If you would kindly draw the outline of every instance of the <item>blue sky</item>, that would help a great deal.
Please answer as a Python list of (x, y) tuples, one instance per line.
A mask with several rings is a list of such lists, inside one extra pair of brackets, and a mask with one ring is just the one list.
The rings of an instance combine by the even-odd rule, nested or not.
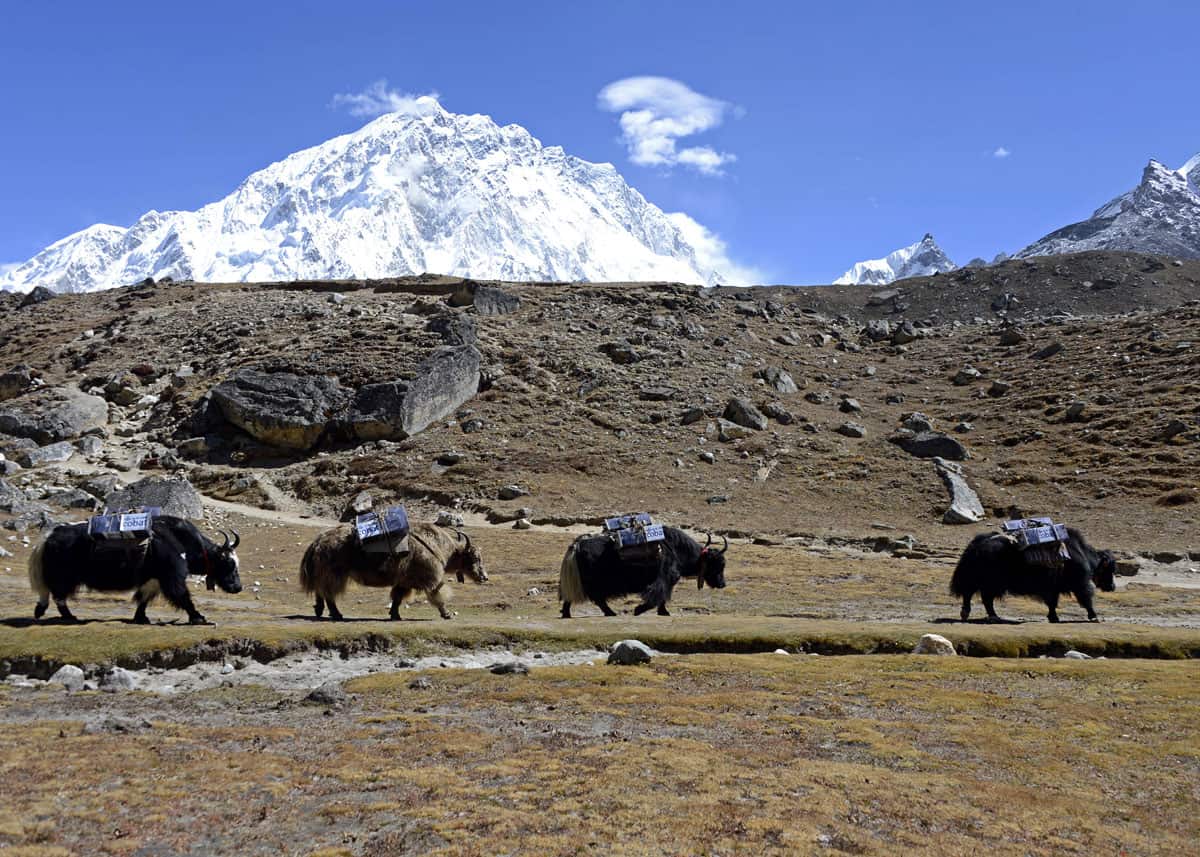
[[(646, 197), (667, 211), (684, 211), (722, 237), (733, 259), (781, 283), (827, 283), (856, 261), (884, 254), (932, 232), (956, 262), (1017, 249), (1134, 186), (1150, 156), (1176, 167), (1200, 150), (1200, 112), (1195, 105), (1200, 2), (1005, 3), (531, 2), (214, 2), (198, 4), (73, 2), (5, 4), (0, 32), (0, 264), (22, 261), (53, 241), (98, 221), (127, 226), (147, 209), (193, 209), (228, 194), (248, 173), (292, 152), (364, 124), (335, 95), (364, 92), (379, 79), (402, 93), (438, 93), (445, 108), (524, 125), (538, 138), (588, 160), (612, 162)], [(604, 88), (637, 75), (668, 78), (700, 100)], [(649, 103), (669, 122), (621, 128), (622, 115)], [(663, 127), (676, 155), (663, 154)], [(673, 139), (669, 131), (697, 129)]]

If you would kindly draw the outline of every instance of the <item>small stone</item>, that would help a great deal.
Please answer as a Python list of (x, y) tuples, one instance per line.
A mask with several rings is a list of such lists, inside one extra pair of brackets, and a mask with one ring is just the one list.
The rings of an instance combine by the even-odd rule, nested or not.
[(839, 403), (838, 410), (844, 413), (856, 413), (861, 412), (862, 408), (860, 403), (856, 399), (849, 397), (843, 397)]
[(221, 668), (220, 673), (223, 675), (228, 675), (232, 674), (235, 670), (234, 664), (229, 663), (224, 663)]
[(954, 377), (952, 383), (956, 386), (964, 386), (969, 384), (981, 377), (982, 373), (973, 367), (969, 366), (964, 366)]
[(1067, 659), (1081, 660), (1092, 659), (1092, 656), (1077, 650), (1072, 649), (1064, 653), (1063, 657)]
[(325, 705), (339, 705), (345, 703), (348, 698), (346, 692), (338, 682), (328, 682), (310, 691), (304, 699), (304, 702)]
[(901, 425), (906, 429), (918, 433), (932, 430), (932, 421), (924, 414), (920, 412), (913, 412), (902, 416), (902, 421)]
[(527, 597), (535, 597), (540, 596), (541, 592), (540, 588), (536, 587), (532, 587), (526, 592)]
[(722, 418), (717, 421), (719, 441), (726, 442), (753, 437), (754, 430)]
[(518, 661), (511, 661), (493, 664), (489, 667), (489, 671), (498, 675), (526, 675), (530, 672), (528, 666)]
[(438, 513), (435, 523), (439, 526), (446, 527), (460, 528), (464, 526), (464, 519), (462, 515), (456, 514), (443, 510)]
[(521, 517), (516, 520), (513, 525), (513, 529), (518, 530), (527, 530), (531, 529), (532, 525), (528, 518)]
[(62, 685), (69, 691), (79, 691), (83, 689), (85, 678), (83, 670), (76, 666), (67, 664), (61, 667), (48, 679), (48, 683)]
[(1081, 419), (1087, 407), (1087, 402), (1075, 401), (1070, 404), (1066, 411), (1066, 419), (1069, 421), (1077, 421)]
[(923, 654), (947, 656), (955, 656), (957, 653), (952, 642), (943, 636), (935, 634), (924, 634), (913, 649), (913, 654)]
[(697, 407), (690, 407), (684, 411), (680, 418), (680, 425), (689, 425), (703, 420), (706, 416), (703, 408)]
[(499, 489), (498, 496), (499, 500), (513, 500), (523, 496), (527, 496), (530, 492), (517, 484), (503, 486)]
[(729, 400), (724, 412), (724, 419), (743, 427), (755, 430), (765, 430), (768, 426), (767, 418), (761, 411), (746, 399), (736, 397)]
[(433, 685), (431, 680), (425, 676), (418, 676), (409, 683), (408, 688), (414, 690), (427, 690), (431, 689)]
[(120, 667), (113, 667), (102, 675), (99, 680), (98, 685), (101, 691), (112, 693), (135, 690), (138, 684), (138, 679), (135, 674)]
[(644, 644), (637, 640), (629, 639), (620, 641), (612, 646), (607, 662), (614, 665), (631, 665), (649, 662), (654, 656), (655, 652)]
[(866, 428), (860, 424), (851, 422), (845, 422), (834, 429), (835, 433), (851, 438), (864, 438), (866, 435)]
[(758, 371), (755, 376), (764, 380), (772, 389), (781, 394), (792, 394), (798, 392), (798, 387), (793, 378), (785, 371), (778, 367), (768, 366)]
[(1056, 341), (1034, 353), (1032, 357), (1039, 360), (1046, 359), (1056, 355), (1064, 350), (1064, 345), (1060, 342)]
[(700, 460), (710, 464), (715, 463), (715, 456), (712, 452), (706, 451), (701, 451), (698, 456)]
[(994, 380), (988, 390), (987, 395), (994, 398), (1002, 397), (1008, 393), (1011, 389), (1011, 384), (1007, 382), (999, 380)]

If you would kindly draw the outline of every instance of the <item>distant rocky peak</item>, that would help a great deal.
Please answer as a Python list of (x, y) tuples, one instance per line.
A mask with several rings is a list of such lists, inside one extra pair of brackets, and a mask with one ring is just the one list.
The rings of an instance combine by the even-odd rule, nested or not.
[(880, 285), (915, 276), (924, 276), (951, 271), (957, 267), (942, 250), (931, 233), (926, 233), (919, 242), (892, 252), (882, 259), (867, 260), (856, 264), (834, 282), (839, 285), (851, 284)]

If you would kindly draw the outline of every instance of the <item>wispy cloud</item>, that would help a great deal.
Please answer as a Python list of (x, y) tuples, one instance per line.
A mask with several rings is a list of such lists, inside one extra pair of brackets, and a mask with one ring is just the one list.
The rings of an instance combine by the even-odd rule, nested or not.
[(721, 125), (728, 113), (737, 111), (730, 103), (698, 93), (680, 81), (658, 76), (637, 76), (616, 81), (605, 86), (598, 95), (598, 105), (606, 111), (618, 112), (623, 141), (633, 163), (644, 166), (686, 166), (708, 175), (719, 175), (725, 165), (737, 160), (732, 153), (720, 152), (709, 146), (692, 146), (678, 148), (677, 143), (682, 138), (705, 132)]
[(1003, 146), (998, 146), (992, 153), (992, 157), (999, 159), (1008, 158), (1012, 152)]
[(333, 96), (331, 106), (336, 109), (346, 109), (352, 116), (363, 117), (373, 117), (388, 113), (401, 113), (411, 115), (423, 115), (430, 112), (438, 106), (439, 95), (435, 92), (424, 94), (410, 94), (391, 89), (384, 78), (374, 82), (358, 93), (340, 93)]
[(744, 286), (762, 284), (767, 280), (765, 272), (756, 268), (739, 264), (730, 258), (726, 242), (716, 234), (686, 214), (681, 212), (667, 214), (668, 219), (679, 229), (684, 239), (694, 248), (697, 261), (702, 269), (715, 271), (721, 283), (725, 285)]

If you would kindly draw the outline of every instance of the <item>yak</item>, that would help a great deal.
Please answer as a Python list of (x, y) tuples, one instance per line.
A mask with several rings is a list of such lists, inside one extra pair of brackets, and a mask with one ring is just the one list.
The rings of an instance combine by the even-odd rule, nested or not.
[(990, 622), (1004, 621), (995, 613), (994, 600), (1008, 594), (1037, 597), (1047, 605), (1049, 622), (1058, 622), (1057, 606), (1060, 594), (1071, 593), (1086, 611), (1089, 621), (1099, 621), (1093, 603), (1095, 585), (1105, 592), (1114, 591), (1115, 558), (1110, 551), (1098, 551), (1089, 545), (1077, 530), (1068, 528), (1068, 538), (1065, 544), (1070, 557), (1057, 568), (1034, 563), (1027, 558), (1012, 537), (1002, 534), (980, 534), (973, 539), (964, 551), (952, 575), (950, 593), (962, 599), (961, 620), (968, 621), (973, 594), (979, 593)]
[(209, 591), (218, 587), (231, 594), (241, 592), (239, 562), (236, 551), (241, 539), (235, 531), (232, 539), (222, 532), (223, 544), (212, 542), (187, 520), (171, 516), (155, 516), (152, 525), (152, 537), (142, 545), (126, 547), (101, 546), (89, 535), (87, 523), (58, 525), (35, 548), (29, 559), (28, 570), (31, 587), (38, 598), (34, 613), (35, 619), (43, 618), (52, 597), (62, 619), (71, 622), (78, 621), (66, 603), (82, 586), (94, 591), (116, 592), (135, 590), (134, 600), (137, 605), (133, 620), (136, 624), (148, 624), (147, 605), (161, 593), (172, 605), (187, 613), (189, 624), (211, 624), (194, 606), (187, 584), (188, 574), (204, 575)]
[(325, 531), (315, 539), (305, 552), (300, 567), (300, 580), (304, 592), (315, 595), (314, 614), (321, 619), (327, 606), (331, 620), (344, 619), (335, 601), (345, 590), (350, 580), (370, 587), (391, 587), (390, 619), (399, 620), (399, 605), (417, 590), (421, 590), (444, 619), (452, 619), (447, 603), (446, 575), (452, 572), (461, 584), (467, 575), (480, 584), (488, 580), (480, 553), (465, 533), (432, 524), (415, 524), (409, 532), (410, 552), (402, 555), (365, 552), (360, 545), (353, 524), (344, 524)]
[(640, 593), (643, 602), (634, 609), (635, 616), (654, 608), (662, 616), (670, 615), (666, 607), (675, 586), (683, 577), (696, 577), (700, 589), (706, 584), (715, 589), (724, 588), (725, 553), (728, 549), (728, 540), (723, 537), (723, 547), (719, 550), (712, 547), (712, 535), (703, 547), (681, 530), (673, 527), (663, 527), (664, 537), (658, 559), (634, 560), (623, 557), (613, 540), (603, 535), (581, 536), (568, 549), (561, 565), (558, 596), (562, 602), (562, 619), (571, 618), (571, 603), (593, 601), (607, 617), (617, 615), (606, 602), (610, 598)]

